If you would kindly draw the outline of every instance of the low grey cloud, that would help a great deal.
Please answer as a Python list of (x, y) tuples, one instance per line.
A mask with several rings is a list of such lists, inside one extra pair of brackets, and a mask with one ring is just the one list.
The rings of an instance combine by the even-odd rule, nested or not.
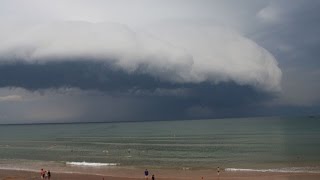
[(0, 96), (0, 102), (6, 102), (11, 101), (9, 102), (14, 101), (21, 101), (22, 99), (23, 98), (19, 95), (8, 95), (6, 96)]
[[(249, 86), (242, 86), (227, 83), (213, 86), (209, 84), (195, 85), (189, 85), (189, 87), (182, 90), (173, 88), (162, 88), (143, 90), (116, 92), (104, 92), (93, 90), (83, 90), (76, 88), (57, 88), (31, 91), (18, 88), (11, 89), (7, 88), (1, 88), (0, 91), (6, 94), (14, 93), (25, 97), (25, 101), (14, 102), (12, 101), (0, 102), (0, 116), (1, 123), (16, 123), (63, 122), (114, 121), (136, 121), (185, 119), (221, 117), (227, 117), (248, 116), (253, 114), (252, 107), (256, 108), (267, 99), (270, 99), (270, 95), (260, 92)], [(186, 96), (176, 95), (172, 92), (178, 92), (183, 91), (189, 94)], [(152, 92), (152, 94), (146, 94), (145, 91)], [(144, 93), (138, 93), (144, 91)]]

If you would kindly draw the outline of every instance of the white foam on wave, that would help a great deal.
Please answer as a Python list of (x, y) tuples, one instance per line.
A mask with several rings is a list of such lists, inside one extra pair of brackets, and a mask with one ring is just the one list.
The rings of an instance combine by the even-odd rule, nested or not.
[(267, 172), (284, 173), (320, 173), (320, 168), (308, 167), (289, 167), (287, 168), (269, 169), (251, 169), (233, 168), (227, 168), (223, 169), (226, 171), (233, 172)]
[(84, 162), (66, 162), (66, 165), (81, 166), (89, 166), (94, 167), (109, 166), (117, 166), (121, 164), (117, 163), (100, 163), (92, 162), (88, 162), (82, 161)]

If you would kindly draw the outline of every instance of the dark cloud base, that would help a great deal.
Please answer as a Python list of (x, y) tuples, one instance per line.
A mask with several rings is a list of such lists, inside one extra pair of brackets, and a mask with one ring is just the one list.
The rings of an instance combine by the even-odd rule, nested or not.
[[(77, 87), (84, 90), (95, 89), (93, 90), (108, 91), (122, 91), (132, 87), (149, 88), (156, 86), (158, 82), (153, 78), (136, 73), (132, 74), (128, 74), (118, 70), (114, 70), (112, 66), (105, 63), (82, 61), (66, 61), (58, 62), (36, 63), (24, 63), (18, 61), (14, 63), (5, 63), (0, 66), (0, 86), (3, 87), (9, 86), (10, 87), (22, 87), (29, 90), (33, 90), (66, 87)], [(166, 84), (167, 87), (169, 84)]]
[(94, 90), (100, 93), (125, 98), (134, 98), (139, 100), (143, 105), (142, 115), (136, 116), (141, 120), (155, 120), (180, 119), (230, 117), (242, 116), (246, 116), (255, 112), (255, 108), (259, 107), (262, 102), (272, 99), (273, 95), (268, 93), (259, 91), (252, 87), (239, 85), (233, 82), (227, 82), (216, 84), (206, 82), (197, 84), (191, 83), (180, 84), (176, 83), (166, 82), (143, 73), (143, 68), (131, 73), (116, 69), (113, 65), (100, 62), (86, 61), (67, 61), (40, 63), (25, 63), (17, 61), (14, 63), (4, 63), (0, 65), (0, 87), (20, 87), (32, 91), (70, 87), (78, 88), (84, 91), (89, 90)]

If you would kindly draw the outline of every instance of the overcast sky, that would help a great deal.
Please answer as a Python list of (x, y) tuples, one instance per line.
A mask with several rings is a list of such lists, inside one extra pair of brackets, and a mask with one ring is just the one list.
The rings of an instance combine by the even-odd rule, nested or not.
[(218, 0), (53, 0), (0, 0), (0, 123), (43, 123), (48, 122), (166, 120), (280, 115), (285, 116), (320, 114), (320, 63), (319, 59), (320, 55), (320, 11), (320, 1), (314, 0), (305, 1), (299, 0), (242, 0), (236, 1)]

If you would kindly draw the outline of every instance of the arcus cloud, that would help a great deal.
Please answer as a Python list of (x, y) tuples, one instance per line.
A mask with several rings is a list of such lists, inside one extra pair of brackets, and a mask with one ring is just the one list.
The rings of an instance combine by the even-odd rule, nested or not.
[(241, 85), (250, 85), (268, 91), (276, 91), (280, 89), (281, 73), (276, 60), (270, 53), (249, 39), (237, 33), (219, 26), (201, 27), (189, 25), (167, 27), (163, 30), (136, 31), (127, 26), (114, 23), (63, 22), (57, 22), (32, 26), (21, 26), (17, 27), (2, 25), (0, 32), (0, 60), (4, 63), (19, 61), (30, 63), (45, 63), (53, 61), (64, 61), (89, 60), (107, 63), (128, 73), (139, 73), (152, 76), (163, 81), (180, 84), (185, 83), (197, 83), (208, 82), (212, 83), (227, 82), (234, 82)]

